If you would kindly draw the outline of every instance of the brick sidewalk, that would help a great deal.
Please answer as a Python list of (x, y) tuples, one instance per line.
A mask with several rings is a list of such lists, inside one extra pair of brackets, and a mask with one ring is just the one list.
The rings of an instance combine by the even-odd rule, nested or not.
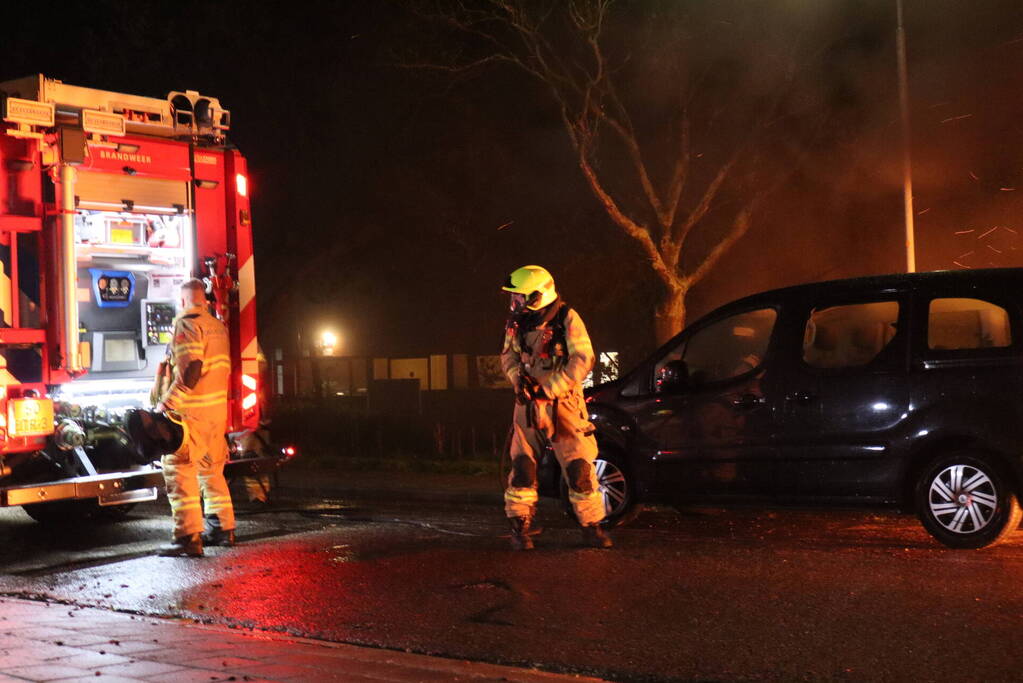
[(592, 678), (552, 674), (538, 671), (295, 638), (195, 624), (185, 621), (135, 616), (102, 610), (0, 597), (0, 681), (84, 681), (174, 683), (222, 681), (390, 681), (412, 683), (422, 681), (506, 681), (528, 683), (554, 683), (562, 681), (598, 681)]

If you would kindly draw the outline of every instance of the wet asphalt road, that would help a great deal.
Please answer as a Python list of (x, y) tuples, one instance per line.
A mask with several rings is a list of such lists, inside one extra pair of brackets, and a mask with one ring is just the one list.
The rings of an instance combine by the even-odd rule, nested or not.
[(152, 614), (186, 616), (225, 624), (283, 631), (315, 638), (630, 680), (1019, 680), (1022, 648), (1016, 634), (1023, 621), (1023, 531), (1007, 545), (981, 552), (952, 552), (937, 547), (910, 516), (859, 510), (658, 509), (644, 514), (632, 527), (615, 531), (616, 548), (608, 552), (577, 547), (577, 532), (552, 504), (541, 511), (546, 528), (534, 553), (508, 552), (500, 512), (480, 505), (394, 504), (338, 500), (290, 502), (279, 512), (242, 516), (239, 528), (242, 544), (233, 549), (211, 549), (203, 560), (157, 558), (150, 553), (167, 535), (166, 507), (156, 502), (136, 509), (128, 521), (92, 529), (44, 533), (19, 510), (0, 510), (0, 553), (4, 560), (0, 592)]

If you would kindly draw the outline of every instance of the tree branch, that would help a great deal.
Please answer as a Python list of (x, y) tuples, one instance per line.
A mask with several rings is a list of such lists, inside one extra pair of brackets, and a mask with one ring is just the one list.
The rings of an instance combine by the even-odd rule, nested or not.
[(611, 116), (602, 107), (593, 113), (598, 116), (614, 130), (625, 147), (646, 198), (658, 220), (664, 234), (669, 233), (672, 217), (668, 216), (649, 175), (633, 126), (625, 108), (611, 87), (610, 98), (621, 116), (621, 119)]
[(529, 69), (523, 65), (520, 61), (507, 55), (499, 54), (492, 54), (474, 61), (457, 64), (441, 64), (421, 62), (404, 62), (400, 64), (401, 68), (440, 71), (451, 73), (462, 73), (497, 62), (509, 63), (520, 67), (528, 71)]
[(677, 272), (665, 264), (662, 255), (653, 241), (648, 228), (637, 223), (627, 216), (623, 212), (601, 183), (581, 146), (577, 148), (579, 165), (592, 190), (604, 207), (610, 217), (624, 232), (638, 242), (650, 260), (652, 269), (668, 287), (677, 287), (679, 279)]
[(666, 225), (674, 225), (679, 203), (687, 180), (690, 161), (690, 125), (687, 108), (683, 108), (680, 117), (679, 147), (674, 166), (673, 172), (666, 195), (666, 201), (662, 223)]
[(749, 229), (751, 222), (753, 208), (751, 203), (740, 210), (734, 221), (731, 229), (727, 235), (716, 245), (693, 273), (682, 278), (686, 283), (687, 288), (699, 282), (718, 262), (721, 258)]
[(675, 231), (675, 238), (681, 248), (691, 229), (702, 220), (709, 210), (722, 185), (741, 155), (741, 150), (737, 150), (729, 160), (719, 168), (713, 179), (708, 185), (697, 205)]

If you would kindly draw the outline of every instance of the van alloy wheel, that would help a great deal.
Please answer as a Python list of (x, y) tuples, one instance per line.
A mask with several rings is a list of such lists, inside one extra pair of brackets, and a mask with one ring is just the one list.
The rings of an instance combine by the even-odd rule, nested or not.
[(611, 461), (598, 457), (594, 464), (600, 493), (603, 497), (606, 516), (610, 518), (621, 514), (622, 509), (628, 504), (629, 493), (625, 476), (621, 469)]
[(981, 548), (996, 544), (1004, 540), (1019, 527), (1023, 514), (1007, 468), (991, 456), (977, 452), (962, 451), (939, 455), (921, 471), (917, 482), (915, 496), (917, 514), (927, 531), (941, 543), (951, 548), (972, 549)]
[(998, 492), (990, 477), (982, 470), (962, 464), (956, 464), (943, 469), (933, 480), (930, 487), (929, 503), (932, 515), (943, 527), (954, 533), (962, 534), (980, 531), (990, 523), (997, 508)]
[[(629, 476), (617, 451), (604, 448), (599, 452), (593, 464), (600, 493), (603, 499), (605, 518), (601, 524), (605, 527), (611, 528), (625, 525), (634, 520), (642, 510), (642, 505), (638, 504), (634, 481)], [(575, 518), (574, 511), (569, 500), (567, 483), (562, 475), (560, 482), (561, 506), (569, 517)]]

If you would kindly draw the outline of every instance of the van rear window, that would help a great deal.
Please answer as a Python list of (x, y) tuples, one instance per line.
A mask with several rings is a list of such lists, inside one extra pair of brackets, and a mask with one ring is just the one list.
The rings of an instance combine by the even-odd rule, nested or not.
[(930, 301), (928, 320), (928, 347), (932, 350), (958, 350), (1009, 347), (1012, 342), (1008, 312), (1000, 306), (986, 301), (970, 298), (941, 298)]

